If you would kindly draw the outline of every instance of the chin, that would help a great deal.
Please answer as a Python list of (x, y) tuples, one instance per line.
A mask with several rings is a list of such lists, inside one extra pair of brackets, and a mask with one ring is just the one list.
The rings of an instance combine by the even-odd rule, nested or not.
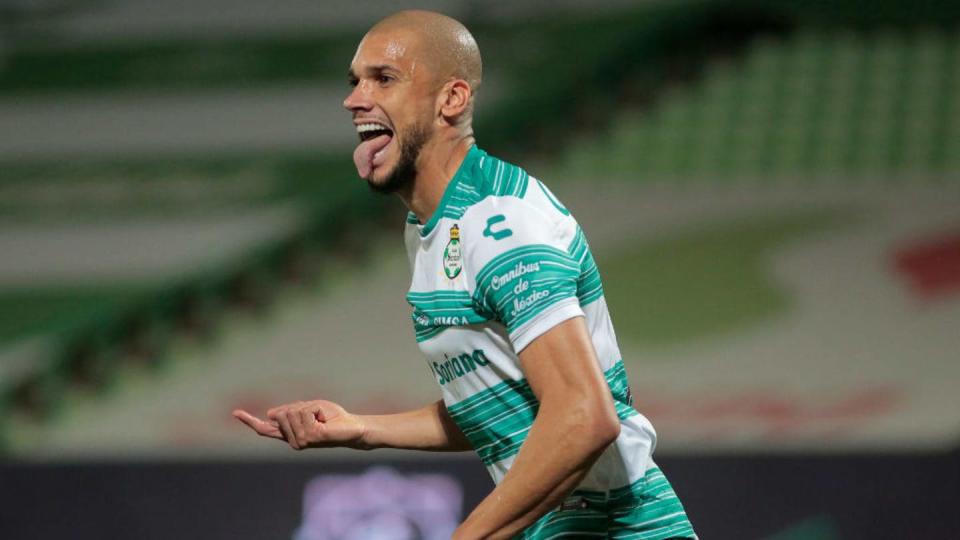
[(395, 176), (393, 168), (385, 165), (374, 170), (366, 180), (370, 189), (377, 193), (390, 194), (395, 193), (403, 187), (404, 183)]
[(366, 180), (372, 184), (381, 185), (388, 183), (394, 172), (395, 167), (391, 164), (384, 164), (374, 169)]
[(387, 149), (384, 162), (373, 169), (367, 181), (372, 190), (381, 193), (396, 193), (408, 190), (412, 185), (417, 175), (417, 161), (422, 147), (426, 138), (426, 132), (421, 130), (413, 129), (408, 144), (400, 144), (396, 137)]

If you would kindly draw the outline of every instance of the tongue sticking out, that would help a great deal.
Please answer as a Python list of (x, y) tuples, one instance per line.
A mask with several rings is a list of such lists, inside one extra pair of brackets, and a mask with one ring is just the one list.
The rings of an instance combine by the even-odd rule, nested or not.
[(371, 173), (374, 167), (374, 159), (375, 155), (387, 146), (392, 141), (392, 136), (384, 134), (360, 143), (355, 150), (353, 157), (358, 173), (361, 178), (367, 179)]

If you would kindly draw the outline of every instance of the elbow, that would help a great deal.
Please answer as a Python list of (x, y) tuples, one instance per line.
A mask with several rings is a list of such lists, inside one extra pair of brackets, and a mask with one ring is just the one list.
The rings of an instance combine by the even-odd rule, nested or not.
[[(592, 455), (603, 451), (619, 437), (621, 425), (612, 400), (597, 399), (597, 396), (585, 395), (567, 394), (561, 402), (548, 401), (542, 402), (538, 416), (549, 426), (562, 434), (564, 447), (577, 449), (585, 455)], [(555, 407), (550, 405), (556, 403)]]
[(590, 408), (589, 418), (588, 422), (589, 428), (588, 444), (590, 453), (603, 451), (620, 436), (621, 425), (612, 402), (609, 403), (601, 402)]
[(596, 439), (599, 449), (604, 449), (611, 444), (616, 441), (620, 434), (621, 426), (619, 419), (611, 403), (608, 410), (603, 410), (598, 416), (596, 423)]

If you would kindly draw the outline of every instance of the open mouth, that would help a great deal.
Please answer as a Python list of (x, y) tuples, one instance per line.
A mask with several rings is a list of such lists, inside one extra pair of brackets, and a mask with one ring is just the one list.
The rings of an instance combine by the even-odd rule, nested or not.
[(357, 167), (358, 173), (361, 178), (369, 178), (374, 169), (383, 165), (387, 158), (387, 150), (394, 138), (394, 131), (379, 122), (367, 122), (356, 125), (356, 129), (360, 142), (354, 152), (354, 161)]
[(357, 125), (357, 132), (361, 142), (368, 141), (380, 136), (383, 135), (393, 136), (393, 131), (381, 124), (373, 123), (368, 123), (364, 124)]

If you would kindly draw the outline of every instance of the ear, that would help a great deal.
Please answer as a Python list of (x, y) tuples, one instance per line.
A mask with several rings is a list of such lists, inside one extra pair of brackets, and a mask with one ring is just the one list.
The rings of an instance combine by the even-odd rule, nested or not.
[(437, 96), (438, 104), (439, 118), (451, 124), (457, 124), (460, 118), (468, 109), (472, 95), (472, 89), (467, 81), (460, 79), (453, 79), (445, 84)]

